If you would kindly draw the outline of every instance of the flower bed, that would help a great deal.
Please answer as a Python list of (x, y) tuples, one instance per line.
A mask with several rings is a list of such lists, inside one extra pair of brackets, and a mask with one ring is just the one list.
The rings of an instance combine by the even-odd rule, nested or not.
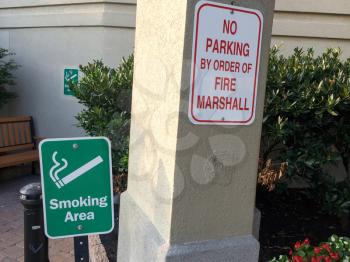
[(285, 255), (281, 255), (277, 258), (274, 258), (269, 262), (327, 262), (344, 261), (342, 262), (350, 261), (350, 239), (346, 237), (339, 237), (334, 235), (329, 238), (328, 242), (322, 243), (316, 246), (314, 246), (310, 243), (309, 239), (306, 239), (302, 242), (299, 241), (295, 243), (293, 248), (289, 252), (289, 256)]
[(264, 190), (258, 190), (256, 201), (257, 207), (261, 212), (261, 221), (259, 243), (260, 241), (260, 262), (266, 262), (279, 255), (288, 255), (292, 243), (296, 242), (307, 237), (315, 244), (323, 242), (327, 240), (329, 236), (335, 234), (339, 236), (349, 236), (350, 228), (341, 223), (341, 219), (334, 215), (326, 214), (321, 211), (320, 205), (316, 202), (308, 198), (303, 190), (299, 189), (289, 189), (287, 194), (279, 194), (276, 192), (267, 192)]

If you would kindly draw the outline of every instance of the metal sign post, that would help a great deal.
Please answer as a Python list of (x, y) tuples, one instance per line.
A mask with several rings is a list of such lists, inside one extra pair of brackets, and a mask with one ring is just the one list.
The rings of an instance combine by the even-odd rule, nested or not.
[(88, 236), (82, 236), (78, 237), (74, 237), (74, 246), (75, 262), (89, 261), (89, 251), (88, 240)]

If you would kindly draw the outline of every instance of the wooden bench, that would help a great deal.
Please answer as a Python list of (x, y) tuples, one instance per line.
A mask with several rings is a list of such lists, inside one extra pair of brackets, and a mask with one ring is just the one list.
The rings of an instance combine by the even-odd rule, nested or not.
[(36, 148), (36, 144), (33, 132), (33, 124), (32, 117), (24, 116), (16, 117), (0, 118), (0, 168), (8, 167), (28, 163), (32, 163), (32, 170), (34, 173), (35, 164), (39, 159), (38, 151)]

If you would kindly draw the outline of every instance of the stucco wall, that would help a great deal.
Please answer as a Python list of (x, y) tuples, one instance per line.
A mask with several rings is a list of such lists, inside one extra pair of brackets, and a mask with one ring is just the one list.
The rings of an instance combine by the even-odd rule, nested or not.
[(310, 47), (314, 47), (317, 53), (322, 52), (325, 48), (332, 47), (338, 47), (342, 48), (344, 57), (350, 57), (350, 1), (346, 0), (292, 0), (276, 0), (273, 33), (273, 44), (282, 44), (283, 51), (288, 54), (297, 46)]
[(94, 1), (84, 0), (69, 1), (65, 0), (57, 1), (12, 0), (0, 2), (0, 45), (16, 53), (15, 60), (22, 67), (16, 72), (17, 84), (15, 90), (20, 97), (8, 105), (8, 110), (3, 108), (2, 113), (12, 116), (19, 115), (30, 115), (34, 116), (36, 134), (45, 137), (60, 137), (77, 136), (84, 134), (82, 130), (76, 127), (76, 121), (74, 117), (82, 108), (73, 97), (63, 95), (63, 68), (68, 67), (76, 67), (80, 64), (85, 64), (95, 59), (103, 59), (106, 64), (114, 66), (119, 64), (122, 57), (127, 56), (133, 51), (135, 19), (134, 15), (136, 7), (133, 0), (103, 1)]

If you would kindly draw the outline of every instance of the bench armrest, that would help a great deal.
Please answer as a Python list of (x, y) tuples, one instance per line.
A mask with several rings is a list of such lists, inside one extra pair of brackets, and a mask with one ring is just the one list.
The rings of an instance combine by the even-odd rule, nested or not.
[(37, 148), (40, 142), (46, 138), (42, 137), (35, 137), (37, 136), (33, 137), (35, 146)]

